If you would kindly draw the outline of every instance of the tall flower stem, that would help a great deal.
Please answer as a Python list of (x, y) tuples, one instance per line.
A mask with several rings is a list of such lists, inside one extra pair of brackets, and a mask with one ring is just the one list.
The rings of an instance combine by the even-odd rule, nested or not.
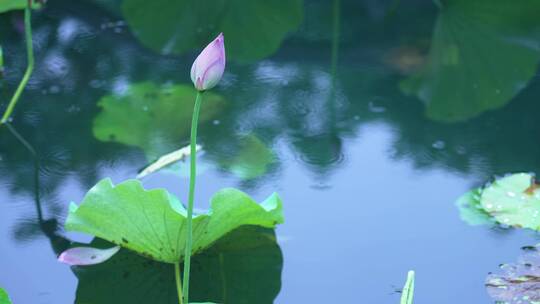
[(202, 99), (202, 92), (197, 90), (197, 94), (192, 117), (191, 133), (190, 148), (190, 178), (189, 193), (187, 214), (186, 233), (186, 242), (184, 258), (183, 295), (185, 304), (189, 304), (189, 287), (190, 267), (190, 263), (192, 247), (192, 222), (194, 202), (194, 197), (196, 174), (196, 144), (197, 130), (198, 122)]
[(179, 304), (183, 304), (182, 285), (182, 283), (180, 279), (180, 271), (179, 262), (177, 262), (174, 264), (175, 272), (175, 276), (177, 292), (178, 294)]
[(0, 121), (0, 125), (6, 123), (11, 115), (22, 93), (25, 88), (32, 73), (34, 68), (34, 59), (32, 38), (31, 19), (31, 10), (32, 0), (28, 0), (27, 8), (26, 6), (25, 11), (25, 34), (27, 54), (27, 68), (23, 77), (10, 102), (5, 112)]

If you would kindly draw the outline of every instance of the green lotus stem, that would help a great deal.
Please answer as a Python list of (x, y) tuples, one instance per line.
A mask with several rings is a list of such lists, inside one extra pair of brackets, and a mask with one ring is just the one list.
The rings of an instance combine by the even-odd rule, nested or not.
[(23, 77), (8, 106), (5, 112), (0, 121), (0, 125), (6, 123), (9, 119), (22, 93), (25, 88), (32, 73), (34, 68), (34, 59), (32, 38), (31, 19), (31, 5), (32, 1), (28, 0), (27, 8), (26, 6), (25, 11), (25, 34), (27, 54), (27, 68)]
[(407, 280), (402, 291), (402, 294), (400, 304), (413, 304), (414, 289), (415, 281), (415, 275), (414, 271), (409, 271), (408, 274)]
[(196, 144), (197, 130), (199, 115), (202, 99), (202, 91), (197, 91), (197, 92), (192, 119), (191, 131), (190, 146), (190, 178), (189, 193), (187, 214), (186, 233), (186, 242), (184, 258), (184, 273), (183, 280), (184, 284), (183, 287), (184, 303), (189, 303), (189, 287), (190, 267), (190, 263), (192, 247), (192, 222), (194, 202), (194, 197), (196, 174)]
[(175, 274), (176, 286), (178, 295), (179, 303), (182, 304), (183, 304), (182, 287), (182, 283), (180, 279), (180, 271), (179, 262), (177, 262), (174, 264), (175, 270)]
[(341, 7), (340, 0), (333, 0), (333, 15), (332, 38), (331, 61), (331, 71), (332, 83), (335, 87), (337, 66), (338, 62), (339, 48), (340, 37), (341, 13)]

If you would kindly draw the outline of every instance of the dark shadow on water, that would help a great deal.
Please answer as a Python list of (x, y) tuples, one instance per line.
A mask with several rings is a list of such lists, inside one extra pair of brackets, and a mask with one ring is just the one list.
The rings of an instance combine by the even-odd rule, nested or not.
[[(273, 302), (281, 288), (281, 272), (283, 264), (283, 258), (273, 230), (250, 226), (244, 226), (225, 236), (208, 249), (192, 258), (191, 300), (195, 302), (205, 302), (250, 304), (254, 303), (269, 304)], [(73, 270), (79, 280), (76, 298), (76, 303), (98, 304), (129, 303), (163, 303), (172, 304), (178, 303), (175, 285), (173, 265), (153, 261), (124, 249), (107, 262), (96, 266), (74, 267)], [(110, 247), (112, 245), (100, 240), (93, 240), (92, 246)]]

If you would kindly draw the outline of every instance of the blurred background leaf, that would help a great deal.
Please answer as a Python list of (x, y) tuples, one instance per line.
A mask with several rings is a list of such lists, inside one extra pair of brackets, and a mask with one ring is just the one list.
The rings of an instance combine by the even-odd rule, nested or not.
[(279, 47), (286, 34), (298, 28), (302, 20), (303, 14), (303, 0), (279, 0), (275, 1), (257, 0), (216, 0), (210, 1), (188, 0), (123, 0), (122, 11), (124, 16), (135, 35), (147, 46), (159, 52), (166, 54), (180, 54), (199, 49), (217, 36), (220, 32), (224, 33), (227, 52), (227, 57), (241, 61), (252, 61), (264, 58), (274, 53)]
[(440, 13), (435, 25), (428, 62), (424, 69), (419, 73), (402, 82), (401, 86), (404, 92), (416, 96), (426, 104), (426, 113), (428, 117), (437, 121), (449, 122), (462, 121), (478, 115), (483, 112), (504, 106), (524, 88), (535, 73), (540, 56), (540, 26), (537, 21), (540, 14), (540, 7), (535, 0), (520, 0), (519, 5), (505, 0), (448, 0), (441, 3)]

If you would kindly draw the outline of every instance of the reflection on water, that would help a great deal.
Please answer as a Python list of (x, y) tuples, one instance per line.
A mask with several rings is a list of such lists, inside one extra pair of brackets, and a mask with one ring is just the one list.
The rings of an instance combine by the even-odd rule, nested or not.
[[(535, 243), (535, 237), (521, 231), (499, 232), (482, 227), (469, 227), (462, 224), (453, 203), (465, 190), (494, 176), (515, 171), (540, 172), (540, 125), (538, 121), (540, 86), (537, 76), (540, 5), (532, 0), (522, 2), (445, 0), (438, 7), (429, 1), (396, 2), (363, 0), (250, 2), (220, 1), (210, 9), (199, 1), (55, 1), (34, 16), (37, 68), (15, 113), (13, 127), (35, 148), (39, 163), (7, 128), (0, 126), (0, 247), (5, 250), (0, 262), (0, 282), (21, 303), (62, 303), (76, 300), (82, 303), (104, 303), (152, 295), (132, 292), (163, 288), (163, 303), (171, 299), (167, 269), (146, 282), (134, 272), (115, 272), (113, 277), (126, 282), (113, 292), (102, 277), (111, 272), (112, 264), (75, 272), (80, 281), (75, 291), (75, 277), (57, 265), (53, 254), (69, 244), (57, 223), (63, 221), (69, 201), (79, 201), (84, 191), (109, 174), (117, 181), (135, 176), (138, 170), (158, 157), (185, 145), (191, 108), (189, 82), (190, 52), (218, 31), (224, 30), (231, 60), (221, 85), (201, 113), (206, 116), (200, 134), (206, 171), (201, 172), (201, 205), (220, 186), (239, 186), (262, 198), (275, 186), (284, 197), (287, 223), (276, 232), (285, 240), (280, 249), (273, 239), (264, 250), (249, 248), (245, 260), (231, 260), (226, 269), (241, 269), (246, 276), (227, 294), (241, 303), (266, 302), (294, 303), (350, 302), (358, 298), (360, 287), (369, 303), (397, 303), (397, 297), (388, 296), (391, 284), (401, 285), (402, 275), (410, 268), (418, 270), (418, 303), (490, 302), (482, 286), (484, 275), (502, 261), (512, 260), (521, 245)], [(5, 56), (5, 79), (1, 81), (0, 104), (3, 109), (25, 66), (20, 12), (0, 14), (0, 37)], [(144, 183), (163, 185), (184, 196), (185, 176), (156, 173)], [(210, 285), (194, 284), (196, 295), (210, 295), (215, 302), (225, 300), (221, 284)], [(144, 260), (125, 252), (113, 264), (134, 260), (140, 271), (157, 271), (159, 267), (144, 268)], [(30, 271), (37, 277), (51, 273), (62, 287), (46, 282), (24, 283)], [(210, 265), (196, 278), (202, 282), (223, 274)], [(44, 232), (53, 243), (53, 250), (37, 236)], [(166, 282), (159, 288), (135, 285), (159, 282), (160, 278)], [(216, 265), (219, 259), (210, 252), (205, 263)], [(202, 12), (212, 20), (200, 26)], [(242, 245), (256, 243), (249, 236)], [(170, 8), (156, 11), (153, 6)]]
[[(191, 284), (193, 288), (190, 292), (192, 299), (197, 302), (234, 303), (271, 303), (279, 292), (281, 284), (282, 254), (276, 242), (273, 230), (249, 226), (245, 226), (229, 234), (204, 252), (193, 257)], [(144, 258), (125, 249), (110, 260), (100, 265), (72, 268), (79, 281), (75, 303), (178, 303), (172, 264), (160, 263)], [(97, 239), (91, 246), (111, 246)]]

